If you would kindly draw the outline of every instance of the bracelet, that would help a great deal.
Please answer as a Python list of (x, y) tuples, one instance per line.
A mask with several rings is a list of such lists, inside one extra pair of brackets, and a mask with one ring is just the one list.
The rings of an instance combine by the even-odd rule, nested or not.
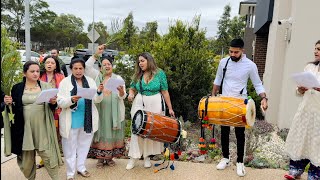
[(267, 102), (268, 100), (268, 98), (266, 97), (262, 97), (262, 99), (260, 100), (266, 99)]
[(100, 56), (101, 58), (100, 54), (95, 54), (93, 55), (96, 60), (99, 60)]

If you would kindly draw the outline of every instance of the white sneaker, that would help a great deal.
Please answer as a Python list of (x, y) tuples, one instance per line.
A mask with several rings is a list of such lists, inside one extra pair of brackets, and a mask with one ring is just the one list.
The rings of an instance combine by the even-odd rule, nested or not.
[(224, 158), (223, 158), (216, 167), (218, 170), (222, 170), (226, 168), (228, 166), (230, 166), (230, 159)]
[(150, 157), (146, 157), (148, 158), (145, 158), (144, 165), (145, 168), (150, 168), (152, 165), (150, 161)]
[(133, 169), (135, 165), (136, 159), (132, 158), (130, 158), (126, 167), (127, 170)]
[(245, 173), (245, 168), (244, 163), (236, 163), (237, 171), (237, 175), (243, 177), (241, 176), (245, 176), (246, 172)]

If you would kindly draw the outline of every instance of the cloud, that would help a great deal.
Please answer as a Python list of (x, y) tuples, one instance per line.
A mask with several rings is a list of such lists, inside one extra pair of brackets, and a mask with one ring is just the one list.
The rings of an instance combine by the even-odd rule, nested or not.
[(187, 22), (191, 22), (196, 15), (201, 15), (200, 27), (207, 29), (207, 37), (212, 37), (216, 35), (217, 29), (217, 23), (223, 12), (224, 8), (227, 4), (231, 4), (231, 16), (237, 15), (239, 7), (240, 0), (200, 0), (196, 1), (192, 0), (120, 0), (111, 0), (107, 1), (103, 0), (47, 0), (50, 9), (58, 14), (73, 14), (77, 17), (81, 18), (84, 22), (86, 32), (88, 24), (93, 22), (93, 1), (95, 5), (94, 22), (101, 21), (109, 27), (112, 19), (124, 19), (132, 11), (135, 25), (142, 29), (148, 21), (158, 21), (158, 30), (160, 34), (165, 34), (168, 30), (168, 26), (174, 21), (178, 19)]

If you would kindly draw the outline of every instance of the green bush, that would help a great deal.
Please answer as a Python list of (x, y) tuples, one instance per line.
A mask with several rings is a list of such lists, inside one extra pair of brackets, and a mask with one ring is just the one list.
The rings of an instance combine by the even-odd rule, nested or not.
[(131, 137), (131, 122), (133, 121), (129, 120), (125, 120), (125, 137)]
[(264, 117), (261, 111), (260, 104), (261, 106), (261, 100), (260, 96), (256, 93), (255, 89), (251, 81), (252, 80), (249, 80), (247, 88), (248, 96), (252, 96), (250, 97), (254, 100), (256, 108), (256, 119), (260, 120), (264, 120)]
[(78, 49), (84, 49), (85, 48), (83, 44), (78, 44), (75, 46), (75, 50)]
[(212, 159), (215, 159), (216, 156), (218, 156), (222, 155), (222, 152), (220, 148), (214, 148), (213, 150), (209, 150), (208, 152), (208, 156)]

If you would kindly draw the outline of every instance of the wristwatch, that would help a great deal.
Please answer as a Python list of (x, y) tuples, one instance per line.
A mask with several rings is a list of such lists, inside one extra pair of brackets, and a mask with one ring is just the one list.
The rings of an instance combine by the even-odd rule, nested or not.
[(266, 99), (267, 102), (268, 100), (268, 98), (266, 97), (262, 97), (261, 100)]

